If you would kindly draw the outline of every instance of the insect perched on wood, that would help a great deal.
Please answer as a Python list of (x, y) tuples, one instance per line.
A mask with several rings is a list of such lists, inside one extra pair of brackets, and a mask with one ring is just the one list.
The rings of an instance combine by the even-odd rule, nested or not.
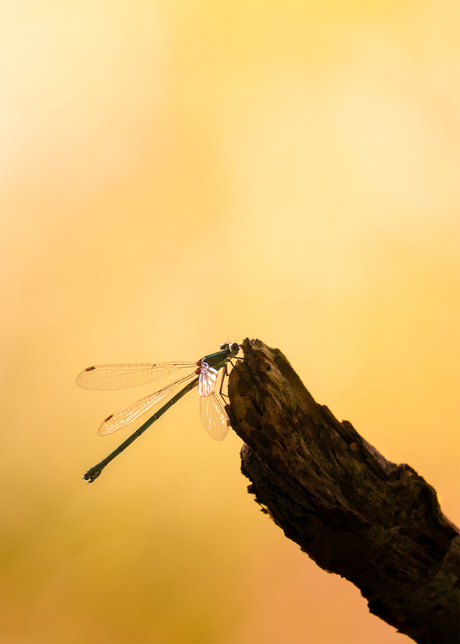
[[(100, 435), (108, 435), (126, 426), (151, 409), (168, 396), (182, 384), (185, 385), (138, 429), (115, 450), (99, 463), (86, 472), (83, 479), (91, 483), (99, 476), (105, 466), (124, 450), (152, 424), (157, 420), (173, 405), (189, 391), (197, 385), (200, 398), (200, 416), (204, 427), (211, 437), (217, 440), (223, 440), (227, 435), (230, 423), (221, 397), (224, 379), (227, 374), (227, 363), (238, 354), (240, 347), (237, 343), (222, 343), (218, 352), (205, 356), (195, 363), (175, 362), (152, 364), (133, 364), (99, 365), (89, 367), (80, 373), (76, 382), (82, 388), (93, 390), (109, 390), (122, 389), (148, 383), (164, 377), (180, 369), (195, 369), (191, 373), (175, 381), (158, 391), (119, 410), (104, 420), (98, 431)], [(216, 388), (218, 373), (223, 368), (223, 373), (218, 394)]]

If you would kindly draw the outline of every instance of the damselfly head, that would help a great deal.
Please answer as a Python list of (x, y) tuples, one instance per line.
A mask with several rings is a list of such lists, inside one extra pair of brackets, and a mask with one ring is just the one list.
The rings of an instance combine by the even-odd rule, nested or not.
[(223, 351), (229, 351), (232, 355), (236, 355), (239, 351), (240, 347), (238, 343), (222, 343), (220, 346), (220, 350)]
[(231, 353), (234, 355), (238, 354), (240, 347), (238, 343), (231, 343), (229, 347)]

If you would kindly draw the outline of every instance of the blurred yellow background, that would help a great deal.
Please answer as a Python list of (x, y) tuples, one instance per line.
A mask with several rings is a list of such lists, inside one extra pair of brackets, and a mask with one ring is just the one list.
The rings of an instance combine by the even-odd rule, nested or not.
[(240, 440), (231, 432), (224, 444), (209, 440), (200, 424), (196, 392), (188, 395), (88, 486), (81, 475), (121, 443), (131, 430), (102, 439), (95, 433), (100, 422), (113, 411), (153, 391), (152, 385), (122, 392), (87, 392), (75, 386), (75, 377), (88, 364), (195, 360), (218, 349), (220, 342), (256, 337), (284, 352), (316, 400), (347, 420), (391, 461), (408, 463), (436, 488), (445, 514), (459, 523), (459, 257), (458, 2), (238, 1), (3, 0), (1, 8), (1, 183), (2, 391), (1, 500), (2, 522), (2, 644), (389, 644), (410, 640), (367, 612), (366, 602), (352, 584), (321, 570), (258, 509), (239, 470)]

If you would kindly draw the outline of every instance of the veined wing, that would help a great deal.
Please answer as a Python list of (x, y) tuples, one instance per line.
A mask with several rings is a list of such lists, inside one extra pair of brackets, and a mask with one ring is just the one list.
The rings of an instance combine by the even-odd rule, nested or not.
[(223, 440), (226, 436), (228, 432), (230, 424), (228, 417), (221, 400), (215, 392), (208, 396), (200, 396), (200, 415), (202, 423), (205, 429), (212, 438), (216, 440)]
[(210, 396), (214, 391), (218, 373), (216, 369), (209, 367), (206, 363), (202, 362), (199, 376), (198, 389), (199, 395), (205, 397)]
[(133, 422), (139, 417), (151, 409), (170, 394), (181, 384), (195, 376), (193, 373), (172, 383), (162, 389), (131, 404), (121, 409), (108, 417), (101, 425), (98, 430), (99, 435), (108, 435), (120, 429)]
[(189, 368), (196, 367), (196, 363), (178, 362), (169, 362), (153, 364), (125, 364), (97, 365), (89, 367), (80, 373), (76, 381), (79, 386), (85, 389), (96, 390), (110, 390), (123, 389), (151, 382), (164, 377), (181, 368)]

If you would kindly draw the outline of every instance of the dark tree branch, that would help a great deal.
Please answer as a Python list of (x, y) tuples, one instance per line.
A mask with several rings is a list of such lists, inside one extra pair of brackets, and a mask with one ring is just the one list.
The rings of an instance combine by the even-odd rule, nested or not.
[(434, 489), (408, 465), (397, 465), (388, 461), (359, 435), (348, 421), (339, 422), (327, 407), (316, 403), (281, 352), (268, 347), (259, 341), (246, 339), (242, 344), (245, 357), (230, 374), (229, 393), (231, 405), (227, 407), (233, 428), (245, 443), (242, 449), (242, 472), (252, 481), (248, 489), (287, 537), (293, 540), (323, 569), (339, 574), (356, 585), (367, 600), (370, 611), (419, 643), (459, 643), (459, 591), (460, 531), (442, 514)]

